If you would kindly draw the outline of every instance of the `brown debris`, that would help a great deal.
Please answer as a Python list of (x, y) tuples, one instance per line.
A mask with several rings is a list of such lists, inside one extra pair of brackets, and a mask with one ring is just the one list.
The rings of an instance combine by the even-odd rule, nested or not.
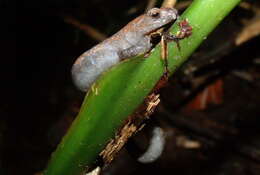
[(253, 38), (254, 37), (258, 36), (260, 33), (260, 16), (259, 14), (256, 18), (251, 21), (250, 22), (250, 23), (245, 26), (239, 34), (236, 39), (235, 42), (236, 45), (240, 45), (249, 40)]
[(180, 147), (182, 147), (188, 149), (196, 149), (201, 148), (201, 143), (198, 141), (190, 139), (186, 136), (180, 136), (176, 137), (176, 145)]
[(182, 1), (176, 4), (176, 9), (181, 10), (187, 8), (191, 3), (191, 1)]
[(164, 3), (163, 1), (162, 7), (170, 7), (168, 8), (173, 7), (174, 7), (176, 3), (176, 0), (164, 0)]
[(159, 103), (160, 101), (158, 93), (157, 95), (153, 93), (147, 97), (144, 102), (133, 115), (129, 116), (127, 120), (123, 126), (118, 132), (115, 137), (115, 138), (110, 141), (105, 148), (100, 154), (104, 161), (105, 165), (108, 164), (113, 161), (113, 160), (117, 154), (121, 149), (130, 137), (132, 136), (144, 127), (144, 121), (149, 118), (149, 117), (154, 111), (156, 107)]
[[(217, 80), (210, 84), (204, 89), (195, 96), (186, 106), (185, 110), (187, 111), (200, 110), (204, 110), (211, 104), (218, 105), (223, 103), (223, 97), (224, 93), (223, 84), (224, 84), (223, 80), (219, 78)], [(201, 81), (201, 77), (198, 78), (198, 81)], [(195, 83), (199, 84), (196, 82), (195, 82)], [(195, 78), (194, 80), (196, 80)]]
[(130, 119), (123, 127), (115, 137), (115, 138), (110, 141), (107, 145), (105, 149), (100, 153), (100, 156), (102, 156), (105, 163), (107, 164), (111, 162), (113, 162), (112, 161), (117, 153), (118, 153), (127, 141), (129, 137), (130, 137), (136, 132), (137, 128), (133, 123), (132, 124)]

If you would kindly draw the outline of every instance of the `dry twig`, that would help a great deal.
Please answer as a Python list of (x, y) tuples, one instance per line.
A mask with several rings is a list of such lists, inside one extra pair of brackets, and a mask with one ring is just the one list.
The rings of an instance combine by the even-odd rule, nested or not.
[(84, 31), (84, 33), (88, 36), (89, 36), (98, 41), (102, 41), (107, 38), (107, 36), (100, 32), (98, 30), (87, 24), (82, 24), (81, 22), (74, 18), (69, 16), (67, 16), (63, 18), (66, 23), (70, 24), (79, 29), (83, 31)]

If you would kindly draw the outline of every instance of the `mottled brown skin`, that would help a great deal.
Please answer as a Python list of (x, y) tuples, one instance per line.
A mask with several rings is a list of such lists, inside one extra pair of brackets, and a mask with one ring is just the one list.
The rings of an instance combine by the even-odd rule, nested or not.
[(105, 40), (91, 49), (82, 54), (75, 62), (72, 68), (72, 77), (75, 84), (79, 89), (83, 91), (87, 91), (91, 85), (100, 75), (103, 72), (124, 59), (128, 58), (144, 53), (148, 52), (153, 46), (151, 39), (151, 33), (157, 30), (170, 23), (174, 22), (177, 18), (177, 10), (170, 8), (153, 8), (146, 13), (138, 17), (129, 23), (123, 28), (118, 32), (109, 38)]

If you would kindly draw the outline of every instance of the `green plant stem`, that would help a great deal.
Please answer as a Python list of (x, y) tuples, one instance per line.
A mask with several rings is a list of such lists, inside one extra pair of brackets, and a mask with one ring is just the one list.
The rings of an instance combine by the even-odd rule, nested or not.
[[(71, 127), (56, 150), (53, 154), (47, 168), (44, 172), (45, 175), (76, 175), (81, 173), (94, 162), (108, 141), (114, 137), (117, 130), (125, 119), (140, 105), (162, 75), (164, 71), (164, 64), (160, 57), (160, 47), (157, 47), (148, 58), (144, 58), (140, 57), (128, 60), (114, 67), (103, 75), (93, 86), (85, 98), (78, 115)], [(169, 70), (172, 73), (189, 57), (200, 44), (217, 25), (241, 0), (195, 0), (180, 18), (187, 19), (193, 28), (193, 32), (192, 36), (180, 42), (181, 50), (179, 51), (174, 43), (169, 44)], [(175, 23), (171, 31), (174, 33), (179, 29)]]

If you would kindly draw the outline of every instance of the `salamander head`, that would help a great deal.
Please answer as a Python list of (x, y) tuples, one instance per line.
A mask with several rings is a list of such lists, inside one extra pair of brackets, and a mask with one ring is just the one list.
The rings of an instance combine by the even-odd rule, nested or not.
[(176, 9), (172, 8), (153, 8), (149, 10), (144, 14), (144, 16), (143, 20), (146, 20), (142, 22), (142, 23), (147, 26), (145, 28), (146, 32), (144, 33), (148, 34), (157, 30), (160, 28), (161, 28), (170, 23), (172, 23), (177, 19), (178, 15), (178, 13)]

